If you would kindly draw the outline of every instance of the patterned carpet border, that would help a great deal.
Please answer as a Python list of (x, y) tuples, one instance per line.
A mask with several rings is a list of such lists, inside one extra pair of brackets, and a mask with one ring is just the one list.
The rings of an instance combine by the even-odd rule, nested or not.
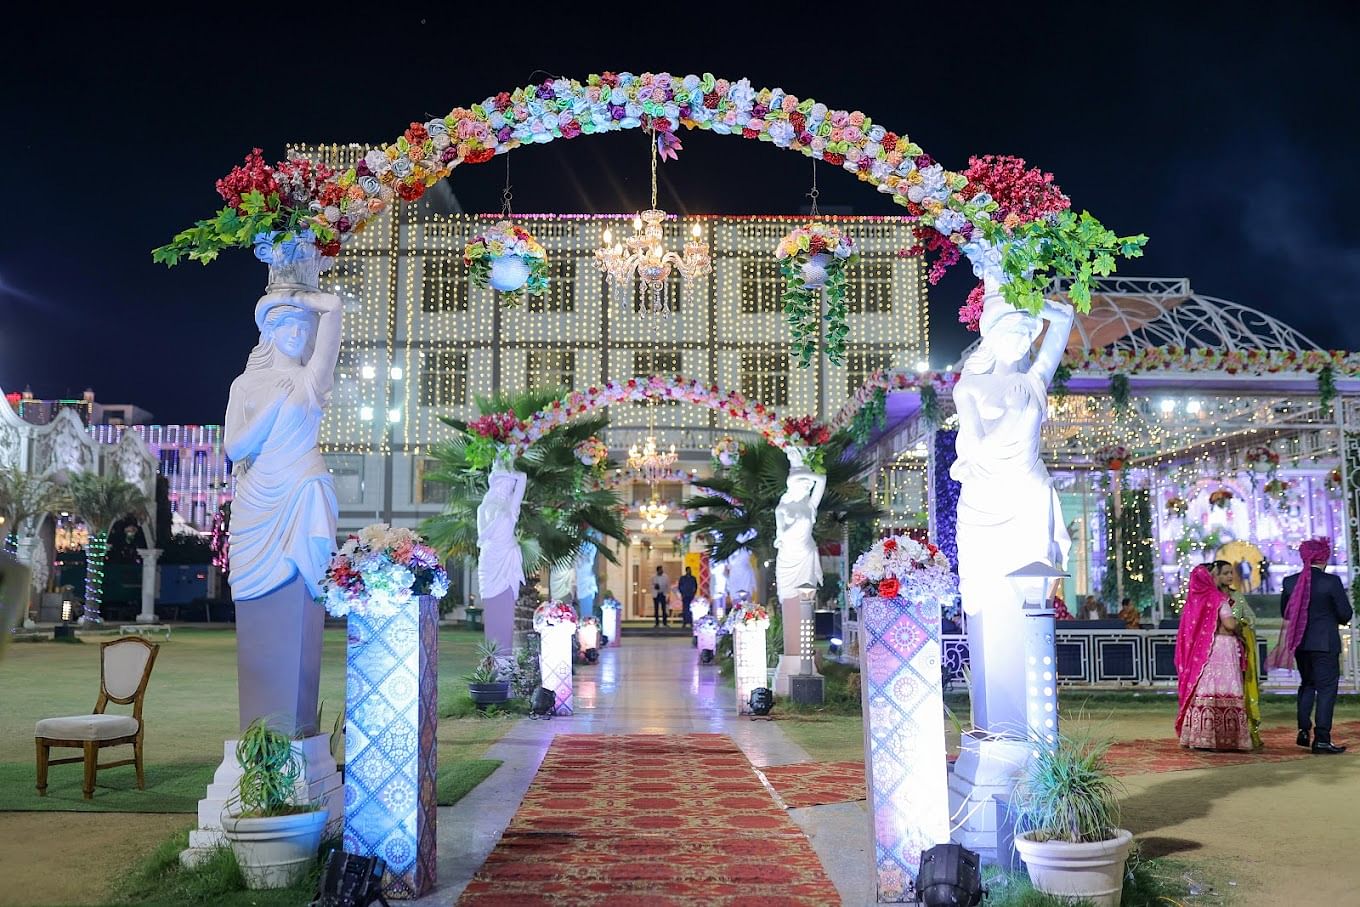
[[(1116, 776), (1181, 771), (1239, 765), (1274, 763), (1310, 757), (1312, 753), (1295, 745), (1296, 728), (1283, 727), (1262, 730), (1264, 749), (1257, 752), (1209, 752), (1185, 749), (1172, 737), (1115, 742), (1111, 747), (1107, 758)], [(863, 761), (797, 763), (760, 769), (766, 780), (789, 809), (866, 800)], [(1333, 734), (1337, 741), (1360, 740), (1360, 722), (1348, 722), (1334, 727)]]
[(837, 903), (839, 899), (808, 840), (768, 792), (739, 748), (726, 735), (557, 735), (504, 835), (458, 900), (464, 905), (604, 904), (817, 905)]

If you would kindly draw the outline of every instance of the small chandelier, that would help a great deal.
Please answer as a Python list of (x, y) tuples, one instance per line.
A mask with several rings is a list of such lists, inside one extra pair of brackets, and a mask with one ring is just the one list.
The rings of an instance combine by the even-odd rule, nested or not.
[(642, 478), (650, 484), (654, 484), (668, 474), (678, 458), (674, 445), (671, 444), (668, 451), (660, 450), (653, 434), (649, 433), (641, 446), (636, 442), (629, 448), (626, 464), (629, 468), (637, 471)]
[(639, 514), (644, 522), (644, 531), (658, 533), (662, 531), (665, 523), (669, 519), (670, 511), (668, 505), (659, 501), (654, 492), (651, 500), (638, 508)]
[(603, 234), (603, 246), (594, 253), (598, 266), (606, 275), (611, 286), (617, 290), (625, 288), (636, 278), (640, 286), (640, 312), (667, 314), (671, 308), (666, 298), (667, 280), (673, 271), (679, 272), (688, 293), (692, 281), (711, 271), (711, 257), (698, 224), (692, 225), (690, 238), (684, 243), (682, 255), (666, 249), (663, 236), (663, 225), (669, 214), (657, 205), (657, 138), (654, 129), (651, 133), (651, 208), (634, 216), (631, 235), (618, 242), (608, 227)]

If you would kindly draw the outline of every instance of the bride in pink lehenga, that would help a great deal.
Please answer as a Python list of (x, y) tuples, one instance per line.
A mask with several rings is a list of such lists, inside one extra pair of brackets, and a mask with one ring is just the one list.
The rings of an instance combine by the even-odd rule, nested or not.
[(1237, 635), (1238, 621), (1233, 617), (1229, 597), (1218, 588), (1207, 565), (1198, 565), (1191, 571), (1185, 608), (1182, 612), (1178, 631), (1175, 660), (1178, 677), (1179, 709), (1175, 726), (1182, 746), (1220, 751), (1251, 751), (1250, 730), (1245, 708), (1243, 677), (1244, 650)]

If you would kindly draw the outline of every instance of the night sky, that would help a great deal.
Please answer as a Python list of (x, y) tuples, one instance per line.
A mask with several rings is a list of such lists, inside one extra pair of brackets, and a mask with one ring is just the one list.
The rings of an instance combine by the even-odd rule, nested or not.
[[(149, 250), (221, 205), (212, 184), (256, 145), (277, 161), (287, 142), (390, 142), (414, 119), (423, 120), (549, 74), (579, 78), (603, 70), (710, 72), (864, 112), (956, 170), (974, 153), (1015, 153), (1052, 172), (1078, 208), (1088, 208), (1116, 232), (1150, 235), (1146, 258), (1123, 266), (1121, 274), (1189, 278), (1196, 291), (1260, 308), (1288, 321), (1327, 348), (1360, 349), (1360, 325), (1351, 313), (1360, 298), (1360, 184), (1355, 160), (1360, 127), (1360, 16), (1354, 3), (1278, 5), (1222, 4), (1071, 6), (1011, 4), (995, 12), (978, 3), (785, 5), (763, 3), (737, 18), (738, 4), (555, 4), (535, 23), (536, 4), (491, 5), (471, 19), (389, 5), (360, 18), (341, 17), (341, 7), (307, 4), (236, 6), (223, 18), (6, 19), (0, 154), (0, 388), (51, 397), (94, 387), (101, 401), (139, 403), (163, 423), (219, 422), (230, 383), (257, 337), (251, 315), (266, 273), (247, 250), (229, 252), (211, 265), (153, 266)], [(663, 167), (662, 207), (693, 213), (790, 213), (805, 205), (810, 166), (804, 157), (733, 137), (683, 131), (681, 160)], [(521, 149), (511, 156), (516, 211), (632, 212), (646, 203), (646, 155), (641, 132), (631, 132)], [(954, 321), (972, 277), (958, 273), (932, 291), (932, 360), (950, 362), (970, 337)], [(820, 165), (822, 202), (867, 214), (903, 211), (844, 172)], [(456, 168), (451, 186), (467, 211), (498, 210), (504, 162)]]

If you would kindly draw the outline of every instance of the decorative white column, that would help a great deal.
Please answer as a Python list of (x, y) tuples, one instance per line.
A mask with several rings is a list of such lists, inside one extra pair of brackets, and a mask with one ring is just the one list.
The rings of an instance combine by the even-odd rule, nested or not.
[(154, 624), (160, 622), (154, 609), (157, 595), (158, 559), (161, 553), (161, 549), (137, 549), (142, 560), (141, 610), (136, 619), (138, 623), (147, 624)]
[(540, 634), (540, 669), (542, 686), (555, 694), (554, 714), (560, 716), (573, 715), (572, 639), (577, 628), (577, 620), (574, 609), (564, 602), (551, 601), (541, 604), (536, 610), (534, 616), (534, 630)]
[(601, 604), (603, 628), (603, 632), (608, 641), (607, 646), (616, 648), (620, 643), (620, 632), (621, 628), (620, 615), (621, 604), (615, 599), (611, 597), (605, 599)]
[(769, 619), (762, 607), (747, 605), (733, 615), (731, 625), (734, 643), (735, 687), (738, 714), (747, 714), (750, 709), (750, 697), (753, 690), (768, 686), (768, 669), (766, 632), (769, 626)]

